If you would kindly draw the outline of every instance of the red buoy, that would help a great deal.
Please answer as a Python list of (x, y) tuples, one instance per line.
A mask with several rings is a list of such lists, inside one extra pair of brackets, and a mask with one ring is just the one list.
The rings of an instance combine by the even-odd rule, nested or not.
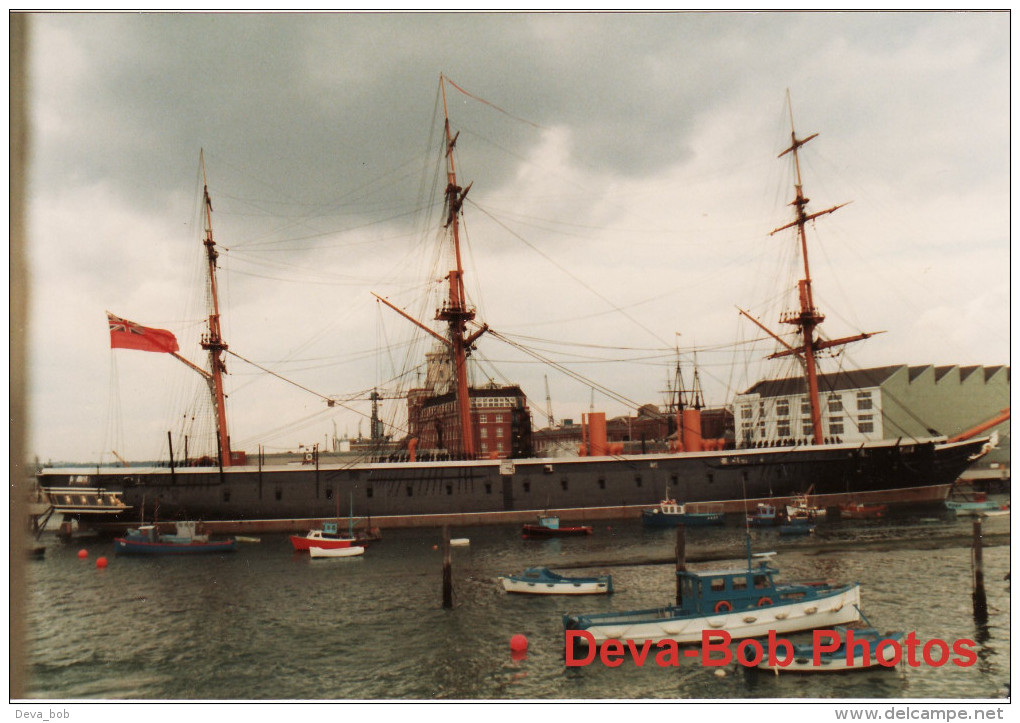
[(80, 549), (78, 552), (78, 558), (81, 559), (86, 559), (88, 556), (88, 551), (85, 549)]
[(521, 634), (516, 634), (511, 637), (510, 643), (511, 651), (516, 652), (523, 652), (527, 650), (528, 642), (527, 637)]
[(107, 557), (99, 557), (96, 561), (96, 569), (103, 569), (107, 567)]

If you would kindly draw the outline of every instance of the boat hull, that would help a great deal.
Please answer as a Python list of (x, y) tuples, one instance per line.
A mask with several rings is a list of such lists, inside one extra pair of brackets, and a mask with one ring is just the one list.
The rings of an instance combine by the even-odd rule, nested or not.
[(525, 524), (521, 527), (524, 537), (551, 537), (582, 536), (594, 534), (592, 526), (574, 526), (551, 528), (540, 525)]
[(309, 548), (310, 558), (315, 559), (324, 559), (354, 557), (360, 556), (364, 554), (365, 548), (361, 546), (351, 546), (340, 548), (333, 548), (313, 547)]
[(724, 524), (724, 516), (720, 513), (709, 513), (697, 514), (693, 513), (675, 514), (662, 513), (657, 510), (643, 510), (642, 515), (642, 522), (646, 527), (659, 528), (668, 528), (680, 525), (689, 526), (714, 526)]
[(593, 577), (569, 577), (557, 574), (543, 567), (527, 569), (522, 575), (506, 575), (498, 578), (506, 592), (511, 593), (549, 595), (575, 595), (608, 594), (613, 592), (612, 575)]
[(560, 582), (556, 583), (539, 583), (516, 580), (504, 577), (500, 579), (505, 592), (512, 593), (546, 595), (579, 595), (606, 594), (610, 591), (608, 581), (579, 583)]
[(960, 516), (996, 516), (1000, 514), (1007, 514), (1009, 511), (1009, 505), (990, 501), (982, 502), (964, 502), (948, 500), (945, 503), (947, 509), (954, 512)]
[(841, 625), (859, 620), (860, 586), (854, 583), (803, 601), (696, 616), (674, 617), (669, 608), (590, 616), (564, 616), (566, 630), (582, 630), (590, 634), (596, 646), (610, 640), (655, 641), (669, 639), (681, 644), (702, 643), (703, 631), (715, 631), (728, 634), (734, 639), (765, 637), (771, 632), (782, 634)]
[(299, 551), (307, 551), (313, 548), (324, 549), (344, 549), (353, 547), (356, 540), (352, 539), (311, 538), (304, 536), (295, 536), (289, 537), (294, 550)]
[[(295, 467), (165, 468), (93, 468), (43, 469), (37, 477), (42, 490), (71, 487), (117, 494), (130, 509), (118, 515), (78, 513), (73, 518), (97, 528), (120, 529), (137, 518), (137, 510), (158, 503), (163, 516), (243, 523), (233, 528), (215, 527), (217, 531), (271, 530), (270, 522), (293, 523), (291, 529), (308, 529), (308, 519), (334, 519), (336, 494), (351, 499), (351, 505), (371, 516), (375, 525), (386, 526), (386, 517), (400, 518), (548, 510), (579, 511), (596, 508), (634, 508), (656, 506), (664, 488), (696, 509), (698, 503), (709, 503), (726, 513), (743, 513), (746, 499), (793, 497), (814, 484), (813, 498), (827, 505), (852, 499), (941, 503), (948, 496), (949, 486), (980, 453), (983, 440), (953, 443), (833, 445), (695, 453), (536, 459), (449, 462), (337, 464)], [(449, 520), (425, 520), (421, 524), (442, 525)]]
[[(815, 654), (814, 645), (793, 645), (793, 658), (780, 666), (778, 654), (776, 664), (771, 664), (767, 658), (758, 664), (758, 668), (778, 673), (824, 673), (868, 670), (881, 667), (893, 668), (897, 665), (883, 665), (883, 660), (890, 661), (895, 659), (895, 652), (890, 652), (886, 649), (891, 646), (898, 647), (901, 640), (906, 636), (901, 632), (880, 634), (876, 629), (854, 630), (855, 638), (854, 650), (858, 654), (848, 659), (845, 642), (836, 651)], [(838, 635), (845, 636), (846, 632), (842, 630), (837, 630)]]
[(162, 556), (205, 554), (212, 554), (236, 551), (236, 541), (232, 539), (228, 540), (203, 542), (179, 543), (137, 541), (118, 538), (114, 540), (115, 553), (119, 555)]

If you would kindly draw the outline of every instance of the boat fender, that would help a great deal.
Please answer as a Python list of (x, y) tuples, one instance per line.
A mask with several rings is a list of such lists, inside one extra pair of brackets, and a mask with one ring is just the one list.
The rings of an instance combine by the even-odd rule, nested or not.
[(757, 603), (758, 607), (769, 606), (774, 604), (771, 598), (765, 597), (761, 597)]
[(718, 602), (715, 606), (714, 611), (716, 613), (732, 611), (732, 606), (727, 600), (723, 600)]

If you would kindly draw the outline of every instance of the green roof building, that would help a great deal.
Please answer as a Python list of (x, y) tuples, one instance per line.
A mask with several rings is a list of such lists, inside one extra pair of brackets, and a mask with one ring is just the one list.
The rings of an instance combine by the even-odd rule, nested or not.
[[(819, 375), (819, 385), (823, 430), (826, 442), (863, 442), (871, 440), (902, 438), (951, 437), (971, 429), (991, 419), (1010, 406), (1010, 366), (917, 366), (897, 365)], [(761, 381), (733, 399), (736, 447), (744, 448), (807, 445), (812, 439), (810, 409), (803, 377)], [(1009, 479), (1010, 423), (1008, 419), (981, 434), (996, 434), (998, 446), (973, 466), (970, 472), (976, 477)]]

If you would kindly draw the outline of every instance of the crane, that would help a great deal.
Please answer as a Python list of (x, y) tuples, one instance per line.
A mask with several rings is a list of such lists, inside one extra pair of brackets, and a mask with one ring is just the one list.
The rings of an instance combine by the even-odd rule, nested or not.
[(546, 374), (545, 377), (546, 407), (546, 415), (548, 419), (548, 425), (551, 430), (555, 425), (552, 409), (550, 392), (549, 389), (548, 377)]

